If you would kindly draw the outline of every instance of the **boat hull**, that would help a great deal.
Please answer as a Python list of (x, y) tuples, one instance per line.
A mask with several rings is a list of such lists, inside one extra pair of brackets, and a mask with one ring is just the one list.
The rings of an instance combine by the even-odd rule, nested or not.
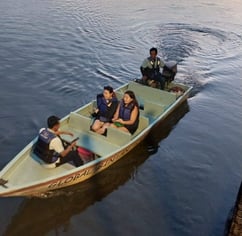
[[(62, 167), (54, 168), (60, 170), (54, 170), (46, 170), (42, 177), (37, 178), (32, 181), (27, 178), (27, 177), (32, 178), (34, 174), (27, 176), (20, 184), (14, 183), (18, 180), (16, 176), (20, 174), (24, 165), (30, 165), (30, 168), (36, 168), (36, 173), (39, 168), (40, 175), (43, 167), (39, 167), (39, 163), (31, 159), (31, 150), (36, 140), (34, 140), (21, 151), (0, 173), (0, 179), (6, 179), (10, 182), (0, 186), (0, 197), (21, 196), (28, 196), (45, 197), (48, 192), (82, 182), (88, 179), (112, 165), (128, 153), (143, 140), (149, 133), (151, 129), (163, 120), (181, 104), (187, 99), (192, 88), (187, 86), (181, 85), (185, 90), (183, 94), (179, 96), (172, 102), (170, 102), (160, 114), (156, 115), (150, 120), (146, 127), (139, 131), (136, 136), (129, 138), (131, 139), (123, 144), (119, 143), (114, 144), (114, 148), (92, 161), (80, 167), (61, 171)], [(140, 90), (142, 95), (142, 91), (145, 91), (149, 88), (139, 87), (143, 85), (136, 85), (132, 84), (133, 91), (138, 93)], [(70, 114), (62, 119), (61, 125), (65, 126), (70, 120)], [(85, 112), (87, 106), (84, 106), (74, 112), (80, 114)], [(125, 90), (131, 84), (127, 84), (117, 90), (117, 94)], [(103, 151), (101, 147), (97, 143), (96, 150), (98, 153)], [(150, 119), (150, 113), (144, 113), (144, 119)], [(94, 142), (96, 138), (102, 141), (100, 137), (93, 137), (92, 141)], [(150, 90), (150, 87), (147, 93), (157, 89)], [(28, 163), (31, 161), (33, 162), (32, 166)], [(169, 94), (164, 92), (166, 96), (170, 96)], [(116, 141), (122, 142), (118, 138)], [(121, 134), (128, 137), (127, 134)], [(155, 108), (153, 112), (156, 112)], [(88, 135), (92, 137), (92, 134)], [(158, 103), (158, 108), (160, 107)]]
[(4, 193), (0, 193), (1, 197), (24, 196), (41, 197), (45, 197), (47, 192), (62, 188), (82, 182), (92, 177), (100, 172), (104, 170), (116, 162), (129, 152), (143, 140), (147, 136), (144, 135), (126, 147), (104, 159), (96, 162), (96, 163), (91, 165), (87, 165), (85, 168), (81, 167), (82, 168), (77, 168), (75, 172), (63, 176), (58, 178), (38, 184), (26, 187), (19, 189), (7, 191)]

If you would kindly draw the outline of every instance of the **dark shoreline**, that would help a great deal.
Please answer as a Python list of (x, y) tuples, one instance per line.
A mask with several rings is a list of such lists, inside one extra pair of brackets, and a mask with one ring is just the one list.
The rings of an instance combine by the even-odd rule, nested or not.
[(233, 212), (232, 218), (229, 225), (228, 236), (241, 236), (242, 234), (242, 184), (241, 182), (240, 188), (238, 193), (236, 202), (234, 207)]

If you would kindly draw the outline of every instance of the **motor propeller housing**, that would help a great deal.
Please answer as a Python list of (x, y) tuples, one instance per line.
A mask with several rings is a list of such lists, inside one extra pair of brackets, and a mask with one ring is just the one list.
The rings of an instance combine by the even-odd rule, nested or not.
[(166, 82), (168, 83), (174, 80), (175, 78), (175, 76), (177, 72), (177, 62), (175, 61), (169, 61), (167, 62), (166, 62), (163, 68), (162, 75), (165, 79)]

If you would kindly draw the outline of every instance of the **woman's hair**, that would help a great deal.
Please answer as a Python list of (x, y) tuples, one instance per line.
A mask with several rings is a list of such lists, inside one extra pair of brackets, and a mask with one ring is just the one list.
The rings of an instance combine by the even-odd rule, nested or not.
[(129, 90), (125, 91), (124, 95), (125, 94), (129, 95), (129, 97), (133, 99), (133, 105), (138, 107), (139, 109), (139, 105), (135, 95), (133, 91)]
[(110, 86), (104, 86), (104, 90), (106, 90), (110, 92), (108, 93), (112, 93), (112, 97), (116, 97), (116, 95), (112, 87)]
[(110, 86), (104, 86), (104, 90), (106, 90), (110, 92), (111, 93), (113, 93), (113, 88)]

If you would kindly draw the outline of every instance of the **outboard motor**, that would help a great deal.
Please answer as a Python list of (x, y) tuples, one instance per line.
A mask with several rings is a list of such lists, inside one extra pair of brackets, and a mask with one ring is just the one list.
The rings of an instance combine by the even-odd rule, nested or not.
[(170, 61), (166, 62), (163, 68), (162, 75), (165, 79), (165, 81), (168, 85), (171, 81), (173, 81), (177, 72), (177, 62), (173, 61)]

